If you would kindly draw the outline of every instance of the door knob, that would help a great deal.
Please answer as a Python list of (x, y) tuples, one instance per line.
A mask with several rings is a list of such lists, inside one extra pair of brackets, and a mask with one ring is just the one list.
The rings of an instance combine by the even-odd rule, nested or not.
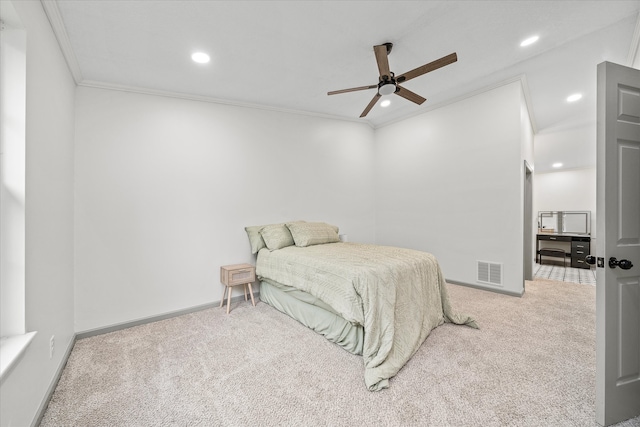
[(614, 268), (617, 266), (624, 270), (627, 270), (633, 267), (633, 265), (631, 261), (624, 259), (618, 261), (615, 257), (611, 257), (609, 260), (609, 266), (610, 268)]
[(585, 258), (586, 263), (590, 265), (595, 265), (596, 261), (596, 257), (592, 255), (587, 255)]

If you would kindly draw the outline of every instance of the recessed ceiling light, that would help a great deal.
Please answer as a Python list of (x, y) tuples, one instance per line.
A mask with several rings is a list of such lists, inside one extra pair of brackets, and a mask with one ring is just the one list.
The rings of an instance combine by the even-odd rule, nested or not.
[(521, 42), (520, 46), (523, 47), (530, 45), (538, 41), (539, 37), (540, 36), (535, 35), (535, 36), (530, 37)]
[(557, 168), (559, 168), (563, 166), (563, 163), (558, 162), (553, 164), (552, 163), (552, 167)]
[(579, 93), (573, 94), (566, 98), (567, 102), (574, 102), (579, 100), (582, 98), (582, 94)]
[(382, 106), (380, 107), (386, 107), (390, 105), (391, 101), (387, 99), (387, 100), (382, 101), (380, 105)]
[(191, 57), (194, 62), (200, 63), (202, 64), (207, 63), (211, 60), (208, 54), (201, 52), (195, 52), (197, 53), (193, 53)]

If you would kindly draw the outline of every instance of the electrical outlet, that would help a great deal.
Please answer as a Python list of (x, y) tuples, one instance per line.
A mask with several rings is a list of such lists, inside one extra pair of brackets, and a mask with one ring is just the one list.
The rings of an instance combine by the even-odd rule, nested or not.
[(54, 353), (55, 347), (55, 337), (53, 334), (50, 339), (50, 359), (52, 358)]

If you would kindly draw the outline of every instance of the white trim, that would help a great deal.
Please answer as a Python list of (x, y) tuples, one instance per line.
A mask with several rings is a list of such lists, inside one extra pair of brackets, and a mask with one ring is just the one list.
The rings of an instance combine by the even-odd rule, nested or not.
[(637, 57), (640, 52), (640, 13), (638, 13), (636, 21), (636, 26), (632, 38), (628, 55), (627, 60), (627, 66), (632, 67)]
[(27, 348), (37, 333), (36, 331), (24, 334), (7, 337), (2, 337), (0, 340), (0, 383), (5, 379), (7, 375), (16, 364), (25, 352)]
[(366, 119), (345, 117), (328, 114), (281, 108), (264, 105), (225, 100), (206, 96), (193, 95), (175, 92), (101, 82), (88, 80), (84, 80), (76, 57), (70, 43), (56, 0), (40, 0), (50, 23), (69, 68), (77, 85), (80, 86), (175, 98), (249, 108), (337, 120), (359, 123), (364, 123), (374, 129), (380, 128), (463, 100), (520, 80), (527, 106), (531, 124), (534, 134), (538, 132), (532, 106), (530, 93), (525, 74), (519, 75), (484, 87), (451, 99), (419, 109), (410, 114), (399, 117), (377, 125)]
[(41, 0), (41, 3), (57, 40), (60, 48), (66, 61), (68, 67), (77, 85), (83, 80), (82, 73), (64, 25), (56, 0)]
[(538, 133), (538, 130), (534, 114), (533, 113), (533, 107), (531, 99), (530, 90), (528, 85), (528, 81), (525, 74), (520, 76), (520, 77), (524, 99), (527, 106), (528, 113), (532, 130), (534, 135)]
[(274, 107), (260, 104), (254, 104), (227, 100), (205, 96), (187, 94), (176, 92), (145, 88), (87, 80), (82, 80), (77, 86), (136, 93), (148, 95), (168, 97), (203, 102), (219, 104), (239, 107), (257, 109), (292, 114), (331, 119), (366, 124), (373, 128), (372, 124), (365, 120), (353, 118), (347, 118), (328, 114), (311, 112)]
[(84, 79), (81, 70), (70, 41), (62, 18), (56, 0), (40, 0), (70, 71), (76, 84), (80, 86), (122, 91), (127, 92), (168, 97), (196, 101), (249, 108), (315, 117), (346, 121), (357, 123), (363, 123), (373, 128), (372, 122), (358, 118), (349, 118), (328, 114), (280, 108), (264, 105), (239, 102), (220, 99), (206, 96), (202, 96), (159, 90), (93, 81)]
[(425, 108), (422, 108), (412, 113), (396, 118), (374, 127), (375, 130), (425, 113), (437, 109), (441, 108), (501, 87), (519, 81), (521, 84), (528, 110), (532, 128), (534, 133), (537, 133), (537, 127), (535, 118), (533, 115), (533, 111), (529, 89), (525, 74), (520, 74), (520, 75), (503, 80), (464, 94), (436, 104), (433, 104)]
[(571, 168), (563, 168), (545, 171), (534, 172), (537, 175), (555, 173), (567, 172), (568, 171), (587, 170), (591, 170), (596, 169), (596, 164), (588, 166), (583, 166)]

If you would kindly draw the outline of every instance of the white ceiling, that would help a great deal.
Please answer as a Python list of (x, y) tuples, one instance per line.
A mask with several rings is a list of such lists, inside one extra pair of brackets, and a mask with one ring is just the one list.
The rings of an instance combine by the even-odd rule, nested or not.
[[(595, 165), (596, 65), (605, 60), (631, 66), (638, 47), (640, 1), (205, 1), (172, 1), (44, 0), (45, 7), (79, 85), (115, 86), (181, 94), (233, 103), (254, 105), (361, 121), (377, 127), (432, 109), (451, 101), (517, 78), (526, 82), (534, 124), (541, 141), (536, 148), (535, 171), (548, 171), (553, 161), (562, 161), (569, 169)], [(386, 42), (395, 43), (388, 62), (397, 75), (456, 51), (458, 62), (406, 82), (404, 86), (428, 99), (421, 107), (392, 94), (390, 107), (375, 106), (365, 119), (357, 118), (376, 92), (372, 90), (327, 96), (328, 91), (378, 83), (378, 72), (372, 46)], [(196, 50), (210, 54), (212, 61), (205, 65), (194, 64), (189, 57)], [(524, 49), (518, 45), (524, 38), (534, 34), (541, 36), (539, 42)], [(581, 101), (568, 105), (565, 98), (576, 91), (585, 94)], [(584, 125), (594, 127), (585, 137)]]

